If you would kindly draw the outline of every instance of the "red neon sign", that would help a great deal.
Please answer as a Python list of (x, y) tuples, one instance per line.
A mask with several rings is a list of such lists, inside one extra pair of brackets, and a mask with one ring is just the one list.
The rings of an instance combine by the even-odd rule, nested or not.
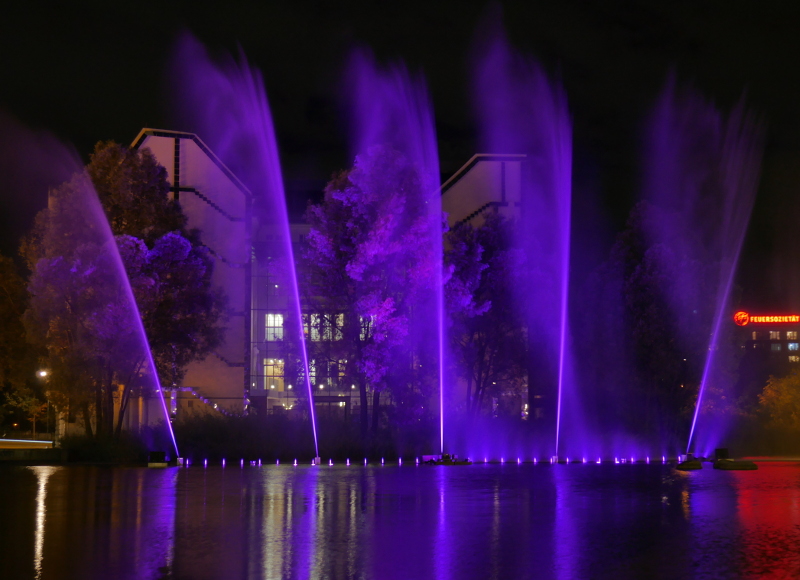
[(757, 324), (771, 324), (800, 323), (800, 315), (794, 314), (772, 315), (752, 315), (744, 311), (739, 311), (734, 314), (733, 318), (735, 323), (740, 326), (745, 326), (750, 323)]

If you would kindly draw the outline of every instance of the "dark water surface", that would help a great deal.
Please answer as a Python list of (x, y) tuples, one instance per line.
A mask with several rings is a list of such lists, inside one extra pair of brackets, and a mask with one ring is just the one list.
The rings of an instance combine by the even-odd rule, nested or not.
[(639, 464), (489, 465), (443, 467), (284, 466), (145, 469), (89, 467), (0, 467), (0, 578), (182, 578), (363, 578), (367, 579), (666, 578), (800, 578), (800, 463), (763, 463), (756, 472), (724, 472), (707, 468), (700, 472), (680, 473), (668, 466)]

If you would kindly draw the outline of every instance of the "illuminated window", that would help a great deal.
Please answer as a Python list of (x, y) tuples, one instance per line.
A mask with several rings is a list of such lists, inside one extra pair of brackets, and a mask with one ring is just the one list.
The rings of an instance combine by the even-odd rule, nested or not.
[(758, 333), (755, 331), (753, 331), (752, 334), (752, 340), (757, 340), (758, 338)]
[(371, 316), (369, 317), (359, 317), (360, 325), (360, 340), (363, 341), (367, 340), (372, 334), (372, 325), (375, 318)]
[(776, 352), (781, 351), (782, 349), (782, 345), (779, 343), (772, 343), (771, 346), (771, 351)]
[(321, 388), (332, 389), (340, 388), (344, 378), (346, 365), (346, 360), (341, 359), (337, 361), (327, 360), (318, 360), (311, 361), (310, 365), (312, 370), (311, 378), (313, 383)]
[(792, 342), (793, 343), (788, 343), (788, 350), (793, 351), (795, 351), (800, 350), (800, 343)]
[(786, 338), (789, 340), (797, 340), (798, 336), (798, 335), (797, 331), (787, 331), (786, 334)]
[(277, 313), (267, 313), (265, 326), (266, 330), (265, 336), (267, 341), (273, 341), (282, 340), (284, 336), (284, 319), (283, 314)]
[(264, 359), (264, 370), (265, 390), (268, 392), (282, 392), (284, 389), (284, 359)]
[(341, 312), (337, 314), (303, 314), (304, 330), (305, 337), (314, 342), (323, 341), (342, 340), (343, 336), (342, 333), (344, 322), (344, 316)]
[(800, 362), (800, 356), (796, 355), (791, 355), (789, 357), (788, 356), (789, 362), (795, 363)]
[(770, 331), (769, 334), (770, 340), (780, 340), (780, 331)]
[(339, 313), (332, 316), (332, 323), (333, 333), (332, 340), (343, 340), (344, 314)]

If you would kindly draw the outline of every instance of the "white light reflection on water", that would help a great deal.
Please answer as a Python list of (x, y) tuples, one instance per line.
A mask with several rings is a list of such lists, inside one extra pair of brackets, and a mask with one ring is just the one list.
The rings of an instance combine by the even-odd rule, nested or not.
[(34, 553), (34, 569), (36, 579), (41, 578), (46, 514), (46, 506), (45, 506), (47, 482), (50, 476), (60, 469), (59, 467), (47, 466), (35, 466), (28, 468), (36, 474), (38, 487), (36, 498), (36, 513)]
[[(11, 468), (0, 472), (0, 522), (9, 530), (27, 530), (19, 540), (11, 533), (0, 547), (0, 578), (71, 578), (137, 580), (141, 578), (237, 578), (258, 580), (277, 578), (360, 578), (364, 580), (531, 578), (546, 580), (599, 577), (619, 579), (717, 577), (800, 577), (800, 464), (760, 464), (757, 472), (731, 472), (709, 469), (686, 474), (653, 462), (622, 466), (607, 463), (587, 469), (570, 465), (506, 467), (495, 465), (458, 468), (381, 469), (379, 465), (364, 469), (336, 465), (330, 469), (284, 466), (231, 472), (220, 467), (158, 470), (80, 466), (56, 468)], [(13, 505), (21, 493), (30, 498), (22, 510)]]

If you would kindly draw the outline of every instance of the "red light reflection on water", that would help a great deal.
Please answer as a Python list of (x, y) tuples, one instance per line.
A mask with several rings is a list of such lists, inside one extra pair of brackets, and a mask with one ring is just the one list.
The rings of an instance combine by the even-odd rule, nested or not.
[(744, 561), (742, 567), (745, 577), (770, 578), (800, 578), (800, 478), (800, 463), (776, 463), (760, 463), (758, 472), (733, 472), (737, 494), (737, 510), (741, 528), (740, 549)]

